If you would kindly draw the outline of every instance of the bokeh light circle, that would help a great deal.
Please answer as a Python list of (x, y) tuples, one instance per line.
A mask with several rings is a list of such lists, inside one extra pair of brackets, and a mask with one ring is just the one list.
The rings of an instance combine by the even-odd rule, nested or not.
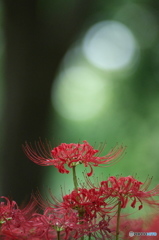
[(86, 67), (71, 67), (65, 70), (60, 74), (56, 80), (55, 84), (53, 85), (52, 96), (52, 102), (54, 107), (60, 115), (65, 118), (78, 121), (82, 120), (86, 120), (94, 117), (98, 115), (105, 106), (107, 98), (107, 102), (108, 101), (110, 94), (108, 89), (108, 91), (105, 90), (109, 88), (105, 86), (110, 83), (104, 79), (92, 70)]
[(110, 70), (117, 70), (125, 67), (132, 63), (133, 60), (136, 59), (136, 55), (138, 55), (138, 46), (134, 37), (131, 31), (123, 24), (119, 22), (115, 21), (103, 21), (96, 24), (89, 29), (84, 38), (83, 45), (83, 51), (86, 57), (92, 64), (101, 69)]

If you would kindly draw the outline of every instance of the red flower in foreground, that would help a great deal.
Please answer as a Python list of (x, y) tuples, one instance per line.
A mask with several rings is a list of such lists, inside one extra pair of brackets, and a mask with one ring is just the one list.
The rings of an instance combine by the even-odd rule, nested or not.
[(32, 221), (32, 215), (35, 209), (35, 203), (34, 201), (30, 201), (30, 202), (26, 207), (21, 210), (18, 206), (16, 202), (10, 200), (6, 197), (0, 197), (1, 202), (0, 203), (0, 239), (9, 240), (21, 240), (25, 239), (36, 240), (42, 239), (41, 237), (45, 231), (44, 231), (42, 223), (41, 222), (39, 227), (39, 223), (35, 221), (35, 217)]
[(105, 214), (110, 212), (111, 207), (105, 201), (105, 197), (102, 197), (100, 191), (96, 190), (92, 188), (92, 189), (79, 188), (78, 190), (73, 190), (70, 194), (63, 196), (63, 201), (61, 204), (62, 207), (66, 209), (69, 208), (75, 209), (78, 211), (81, 218), (82, 220), (82, 218), (86, 221), (97, 217), (97, 215), (104, 216), (105, 216)]
[(119, 159), (123, 154), (125, 150), (125, 147), (121, 146), (119, 147), (115, 146), (107, 155), (100, 157), (99, 156), (105, 146), (103, 145), (100, 146), (99, 150), (93, 148), (87, 141), (83, 141), (83, 143), (82, 144), (78, 143), (77, 144), (71, 143), (69, 144), (63, 143), (57, 147), (56, 146), (53, 150), (49, 144), (48, 143), (46, 148), (43, 143), (40, 141), (35, 144), (35, 148), (33, 148), (31, 144), (30, 146), (27, 142), (23, 147), (24, 151), (28, 158), (37, 164), (41, 165), (42, 166), (47, 166), (52, 165), (58, 169), (60, 173), (69, 173), (69, 169), (68, 171), (65, 167), (65, 165), (70, 168), (71, 168), (79, 164), (84, 164), (85, 167), (89, 166), (91, 170), (89, 171), (91, 172), (86, 175), (91, 176), (93, 172), (92, 166), (98, 166), (102, 164), (108, 164), (105, 166), (111, 165), (118, 161)]
[(57, 232), (59, 232), (60, 236), (63, 236), (65, 240), (66, 239), (71, 239), (68, 237), (72, 236), (71, 240), (72, 239), (76, 239), (76, 238), (78, 235), (77, 229), (76, 229), (79, 223), (78, 222), (78, 214), (72, 209), (64, 209), (56, 207), (56, 208), (51, 207), (47, 207), (44, 212), (43, 216), (41, 218), (42, 221), (45, 226), (47, 226), (47, 231), (46, 233), (47, 239), (53, 239), (48, 237), (51, 233), (53, 236), (53, 233), (57, 235)]
[(77, 190), (73, 190), (70, 194), (62, 196), (62, 201), (57, 200), (50, 192), (50, 196), (51, 198), (47, 200), (43, 200), (39, 194), (36, 197), (37, 202), (39, 203), (42, 208), (44, 208), (44, 213), (41, 219), (48, 230), (47, 229), (46, 235), (52, 232), (59, 231), (61, 236), (64, 236), (64, 239), (80, 239), (85, 236), (91, 236), (95, 239), (111, 239), (109, 238), (104, 238), (111, 235), (111, 231), (109, 228), (109, 220), (110, 222), (109, 214), (111, 211), (111, 206), (105, 202), (105, 197), (101, 197), (99, 190), (91, 189), (80, 188)]
[(131, 176), (117, 178), (113, 176), (109, 177), (107, 181), (102, 181), (100, 185), (100, 189), (102, 193), (109, 197), (116, 198), (121, 202), (121, 208), (125, 208), (126, 207), (129, 200), (132, 200), (131, 207), (135, 208), (137, 202), (139, 202), (140, 203), (139, 210), (143, 207), (143, 202), (145, 202), (152, 206), (159, 206), (159, 202), (156, 200), (152, 199), (153, 196), (159, 196), (159, 185), (158, 185), (153, 189), (149, 191), (147, 191), (151, 181), (151, 179), (148, 179), (143, 183), (137, 180)]

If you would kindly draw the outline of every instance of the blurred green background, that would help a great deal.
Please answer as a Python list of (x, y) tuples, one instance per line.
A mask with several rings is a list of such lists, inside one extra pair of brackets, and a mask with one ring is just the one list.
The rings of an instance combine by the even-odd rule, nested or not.
[[(106, 142), (107, 146), (103, 154), (107, 153), (116, 144), (127, 146), (127, 153), (121, 161), (112, 167), (95, 169), (95, 174), (106, 176), (120, 174), (124, 176), (137, 174), (139, 180), (144, 181), (148, 175), (153, 176), (152, 188), (159, 182), (158, 172), (159, 168), (159, 42), (159, 2), (147, 0), (139, 1), (121, 1), (70, 0), (40, 1), (0, 0), (0, 19), (1, 23), (0, 40), (0, 118), (1, 127), (0, 144), (1, 168), (1, 195), (11, 196), (20, 203), (30, 197), (31, 191), (51, 187), (54, 194), (60, 195), (60, 185), (64, 186), (65, 191), (72, 189), (72, 175), (61, 175), (54, 167), (41, 167), (29, 161), (23, 153), (21, 145), (26, 141), (34, 143), (40, 137), (49, 139), (52, 143), (53, 147), (62, 142), (71, 143), (86, 140), (91, 144), (97, 146), (102, 142)], [(82, 177), (83, 168), (79, 167), (78, 177)]]

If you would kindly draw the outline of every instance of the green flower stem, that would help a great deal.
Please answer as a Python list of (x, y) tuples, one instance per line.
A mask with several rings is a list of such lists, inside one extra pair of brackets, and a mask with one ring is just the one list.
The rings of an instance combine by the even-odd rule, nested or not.
[(57, 231), (57, 240), (60, 240), (61, 239), (60, 235), (60, 231)]
[(89, 233), (89, 235), (88, 238), (89, 236), (88, 240), (91, 240), (91, 233)]
[(119, 201), (118, 206), (117, 216), (117, 220), (116, 233), (116, 240), (120, 239), (119, 238), (119, 230), (120, 220), (121, 206), (121, 201)]
[[(72, 168), (73, 172), (73, 181), (75, 190), (78, 190), (78, 183), (76, 174), (76, 170), (75, 167), (77, 166), (73, 166)], [(79, 216), (82, 217), (80, 211), (77, 212), (79, 212)], [(84, 236), (83, 237), (82, 235), (81, 240), (84, 240)], [(83, 216), (83, 213), (82, 214)]]
[(73, 172), (73, 181), (75, 190), (79, 189), (78, 188), (78, 183), (76, 173), (75, 167), (77, 166), (73, 166), (72, 168)]

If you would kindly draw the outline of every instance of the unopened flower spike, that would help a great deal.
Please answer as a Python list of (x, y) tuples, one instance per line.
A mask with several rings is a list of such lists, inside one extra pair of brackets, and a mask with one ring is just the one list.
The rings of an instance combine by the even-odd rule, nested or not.
[(23, 147), (24, 151), (28, 158), (34, 162), (35, 163), (42, 166), (48, 166), (52, 165), (57, 168), (60, 173), (67, 173), (67, 175), (70, 171), (65, 167), (67, 166), (68, 168), (72, 168), (80, 164), (82, 164), (86, 167), (90, 167), (90, 172), (86, 174), (90, 177), (93, 173), (93, 166), (104, 166), (104, 167), (112, 165), (116, 163), (121, 157), (125, 151), (125, 147), (121, 146), (120, 147), (116, 146), (112, 149), (104, 156), (100, 157), (99, 155), (103, 149), (103, 147), (99, 145), (99, 149), (94, 149), (87, 141), (83, 141), (83, 143), (82, 144), (78, 143), (77, 144), (73, 143), (68, 144), (64, 143), (52, 149), (50, 145), (48, 144), (45, 145), (41, 140), (36, 143), (34, 147), (26, 142), (24, 146)]

